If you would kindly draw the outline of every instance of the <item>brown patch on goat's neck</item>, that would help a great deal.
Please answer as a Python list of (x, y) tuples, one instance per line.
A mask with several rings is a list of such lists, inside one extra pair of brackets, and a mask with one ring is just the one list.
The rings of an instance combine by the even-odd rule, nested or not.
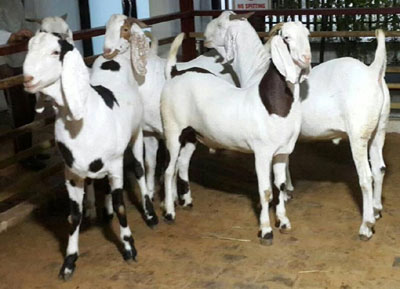
[(259, 85), (259, 93), (261, 100), (269, 114), (274, 114), (278, 115), (282, 117), (286, 117), (289, 113), (291, 109), (292, 104), (294, 100), (292, 91), (288, 86), (286, 82), (285, 77), (279, 73), (279, 72), (272, 61), (271, 62), (267, 72), (264, 75)]

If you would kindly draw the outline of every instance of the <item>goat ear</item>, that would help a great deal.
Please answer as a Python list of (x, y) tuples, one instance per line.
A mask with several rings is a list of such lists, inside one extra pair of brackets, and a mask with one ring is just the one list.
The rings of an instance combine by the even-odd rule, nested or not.
[(63, 60), (63, 65), (62, 69), (61, 78), (62, 90), (63, 90), (65, 99), (64, 100), (68, 105), (73, 120), (78, 120), (82, 119), (85, 111), (85, 106), (87, 94), (84, 84), (89, 78), (89, 73), (84, 63), (80, 54), (76, 48), (65, 53)]
[(232, 31), (232, 29), (228, 28), (224, 38), (225, 58), (226, 61), (229, 61), (235, 58), (236, 54), (236, 33), (235, 35)]
[(60, 16), (60, 18), (62, 18), (65, 22), (68, 16), (68, 13), (66, 13)]
[(233, 14), (229, 15), (229, 20), (243, 20), (247, 19), (256, 13), (254, 12), (247, 12), (249, 13), (239, 14)]
[(134, 68), (139, 75), (144, 76), (147, 72), (146, 66), (147, 64), (147, 57), (150, 50), (149, 45), (149, 44), (144, 33), (142, 34), (136, 33), (132, 33), (130, 38), (131, 44), (131, 56), (132, 64)]
[(272, 61), (280, 73), (285, 77), (286, 81), (293, 83), (293, 84), (297, 82), (297, 77), (296, 66), (293, 61), (287, 46), (283, 40), (280, 36), (274, 36), (271, 41), (271, 55)]

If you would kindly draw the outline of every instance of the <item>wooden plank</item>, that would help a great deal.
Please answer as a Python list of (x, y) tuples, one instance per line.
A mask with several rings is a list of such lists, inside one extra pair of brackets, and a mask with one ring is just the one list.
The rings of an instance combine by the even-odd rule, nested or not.
[[(149, 25), (179, 19), (184, 19), (188, 17), (193, 17), (193, 11), (189, 11), (182, 13), (173, 13), (144, 19), (140, 19), (144, 22)], [(88, 39), (97, 36), (105, 34), (105, 28), (103, 25), (102, 27), (98, 27), (90, 29), (86, 29), (74, 32), (73, 37), (75, 41), (79, 40)], [(13, 44), (0, 45), (0, 56), (2, 56), (25, 51), (27, 50), (27, 41)]]
[[(59, 185), (57, 185), (54, 187), (46, 188), (46, 191), (43, 190), (33, 193), (33, 195), (26, 195), (25, 200), (13, 205), (8, 209), (4, 211), (0, 212), (0, 233), (4, 232), (11, 227), (16, 225), (24, 220), (32, 214), (32, 212), (48, 199), (48, 195), (52, 194)], [(57, 170), (52, 173), (53, 174), (57, 172)], [(59, 171), (63, 168), (59, 168), (58, 167)]]
[(183, 11), (181, 12), (173, 13), (157, 16), (149, 18), (141, 19), (139, 19), (149, 25), (165, 22), (174, 20), (179, 19), (188, 18), (193, 17), (193, 11)]
[(387, 67), (386, 72), (387, 73), (400, 73), (400, 68), (399, 66), (395, 67), (397, 66), (393, 66), (391, 67)]
[(0, 143), (4, 141), (8, 140), (11, 138), (19, 136), (25, 133), (30, 132), (35, 129), (37, 129), (48, 125), (54, 122), (55, 118), (54, 116), (52, 116), (32, 122), (23, 126), (21, 126), (15, 129), (11, 129), (5, 132), (0, 135)]
[(400, 83), (388, 83), (388, 88), (394, 90), (399, 90), (400, 88)]
[(24, 220), (37, 208), (37, 204), (32, 203), (32, 202), (28, 200), (21, 203), (2, 213), (0, 213), (0, 233), (2, 233), (6, 231), (10, 228), (16, 225)]
[(22, 75), (18, 75), (6, 78), (0, 80), (0, 90), (3, 90), (14, 86), (19, 85), (23, 83), (23, 75), (21, 74)]
[(31, 156), (42, 152), (54, 146), (55, 142), (53, 138), (52, 140), (47, 140), (33, 146), (28, 149), (19, 152), (5, 159), (1, 160), (0, 161), (0, 169), (6, 168), (6, 167), (15, 163), (21, 160)]
[[(319, 31), (317, 32), (312, 32), (310, 33), (310, 37), (314, 38), (329, 37), (375, 37), (375, 32), (373, 31)], [(387, 37), (400, 37), (400, 31), (385, 31), (386, 38)], [(202, 32), (190, 32), (188, 37), (195, 38), (204, 38), (204, 33)], [(268, 32), (257, 32), (259, 36), (264, 38), (268, 38), (269, 34)]]
[(400, 109), (400, 103), (391, 103), (391, 109)]
[(60, 171), (64, 168), (64, 162), (59, 162), (49, 166), (42, 170), (38, 172), (34, 172), (23, 176), (23, 177), (18, 178), (18, 180), (9, 187), (5, 189), (0, 192), (0, 213), (5, 211), (9, 209), (18, 203), (28, 195), (30, 194), (32, 185)]
[[(258, 16), (265, 16), (270, 15), (275, 16), (282, 15), (280, 16), (301, 15), (316, 15), (320, 16), (329, 15), (357, 15), (376, 14), (389, 15), (400, 14), (400, 10), (399, 6), (394, 8), (331, 8), (307, 9), (292, 9), (252, 10), (235, 10), (233, 11), (239, 14), (242, 13), (253, 12)], [(210, 16), (217, 17), (224, 11), (220, 10), (198, 10), (193, 12), (195, 16)]]

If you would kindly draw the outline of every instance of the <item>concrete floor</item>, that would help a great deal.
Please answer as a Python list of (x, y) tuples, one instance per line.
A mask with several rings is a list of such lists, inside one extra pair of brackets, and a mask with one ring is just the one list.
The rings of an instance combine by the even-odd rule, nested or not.
[[(194, 208), (190, 210), (177, 209), (176, 224), (170, 225), (161, 222), (155, 230), (147, 228), (135, 206), (128, 200), (128, 215), (138, 253), (138, 263), (128, 264), (124, 262), (118, 250), (118, 227), (115, 218), (111, 227), (99, 224), (93, 225), (84, 224), (80, 237), (80, 256), (75, 274), (70, 282), (62, 282), (57, 279), (67, 241), (67, 212), (66, 193), (64, 189), (57, 193), (28, 220), (0, 235), (0, 288), (61, 288), (98, 289), (138, 288), (142, 289), (167, 288), (182, 289), (203, 288), (212, 289), (227, 288), (250, 289), (296, 288), (310, 289), (314, 288), (361, 289), (375, 288), (394, 289), (400, 288), (400, 195), (398, 191), (400, 183), (400, 135), (388, 134), (385, 150), (387, 170), (384, 186), (384, 206), (383, 217), (375, 226), (376, 233), (369, 242), (359, 241), (358, 232), (361, 221), (360, 208), (361, 195), (348, 144), (342, 142), (338, 147), (329, 143), (309, 144), (298, 144), (291, 160), (293, 178), (296, 188), (293, 199), (286, 206), (293, 229), (289, 234), (280, 234), (278, 230), (274, 229), (274, 244), (268, 247), (260, 245), (257, 235), (258, 229), (258, 199), (256, 177), (254, 171), (253, 156), (226, 152), (210, 156), (205, 148), (200, 148), (193, 159), (191, 173)], [(128, 193), (131, 198), (137, 193), (137, 189)], [(161, 214), (157, 200), (157, 213)], [(275, 219), (271, 208), (271, 220)]]

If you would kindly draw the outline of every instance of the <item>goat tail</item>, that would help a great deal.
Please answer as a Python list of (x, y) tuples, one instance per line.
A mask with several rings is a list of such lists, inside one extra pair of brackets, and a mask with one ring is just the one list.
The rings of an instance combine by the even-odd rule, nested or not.
[(179, 48), (181, 45), (183, 41), (185, 34), (186, 33), (180, 33), (174, 40), (171, 45), (171, 47), (169, 53), (165, 70), (165, 75), (167, 80), (171, 79), (171, 73), (172, 67), (176, 65), (177, 59), (177, 55)]
[(375, 71), (378, 76), (378, 80), (383, 79), (381, 78), (385, 76), (386, 66), (386, 62), (387, 58), (386, 54), (385, 35), (383, 30), (379, 29), (375, 30), (375, 32), (377, 40), (377, 47), (374, 60), (370, 66), (370, 68), (374, 71)]
[(158, 53), (158, 40), (151, 32), (147, 31), (144, 31), (145, 35), (151, 40), (150, 53), (157, 55)]

